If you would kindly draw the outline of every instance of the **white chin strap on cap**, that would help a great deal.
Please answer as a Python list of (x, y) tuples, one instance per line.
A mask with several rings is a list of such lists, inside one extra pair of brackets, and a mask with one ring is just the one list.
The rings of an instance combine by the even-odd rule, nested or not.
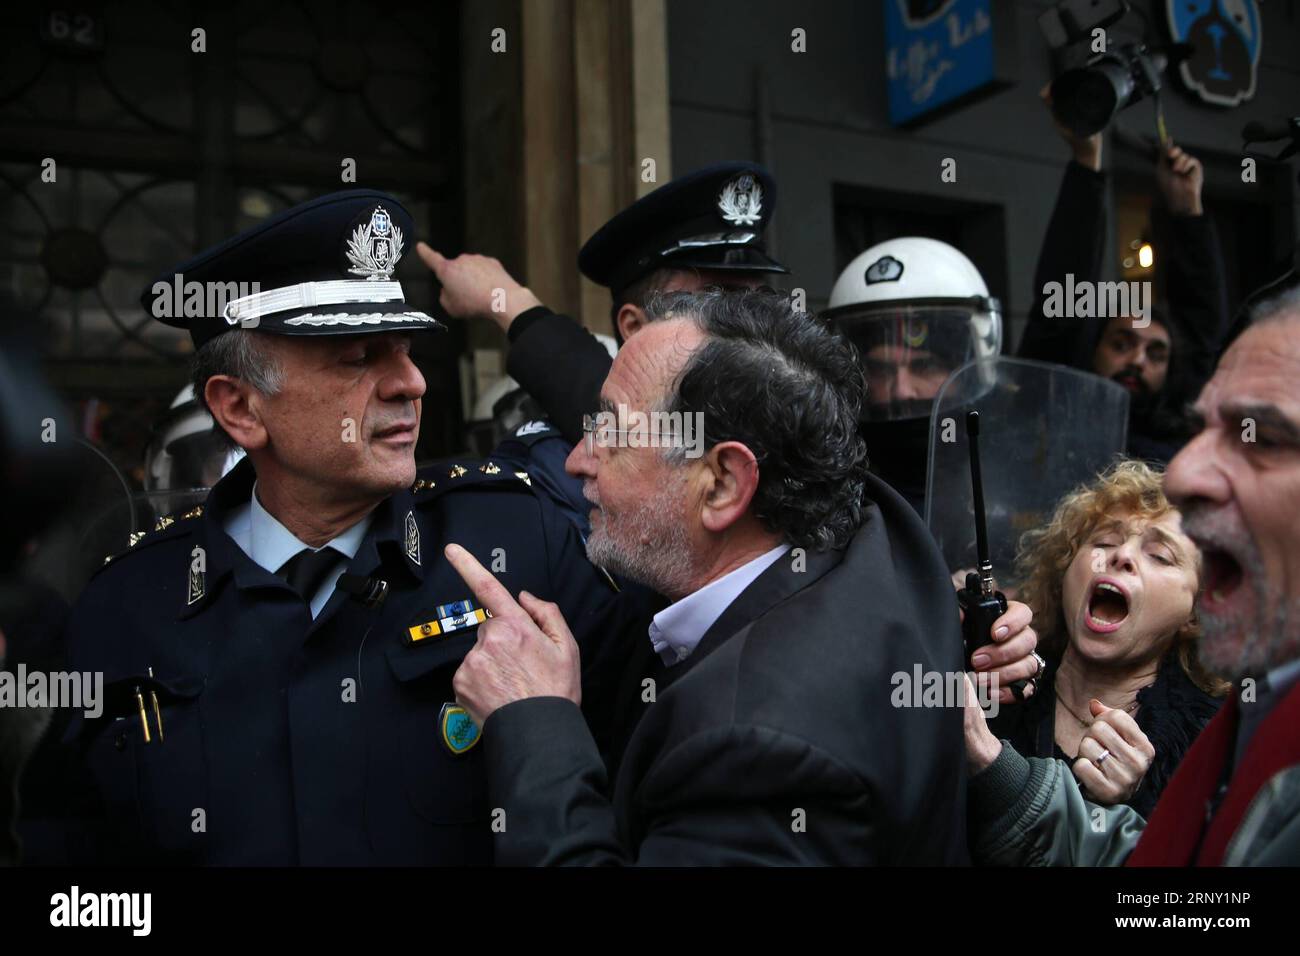
[(222, 315), (228, 324), (232, 326), (273, 314), (320, 306), (365, 303), (405, 303), (401, 283), (395, 281), (351, 280), (332, 280), (301, 283), (254, 294), (233, 300), (226, 305)]

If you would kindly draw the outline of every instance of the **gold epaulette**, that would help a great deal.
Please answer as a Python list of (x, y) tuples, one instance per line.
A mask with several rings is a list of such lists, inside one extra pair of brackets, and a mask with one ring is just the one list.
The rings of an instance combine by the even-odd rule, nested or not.
[[(471, 473), (471, 469), (460, 463), (452, 463), (439, 466), (447, 468), (444, 484), (440, 486), (434, 478), (418, 478), (410, 489), (413, 494), (440, 487), (445, 489)], [(487, 478), (501, 478), (518, 480), (531, 488), (531, 478), (527, 471), (506, 471), (497, 463), (490, 459), (477, 466), (477, 471)], [(473, 480), (465, 484), (474, 484)]]
[(151, 534), (163, 531), (174, 525), (178, 521), (184, 521), (199, 517), (203, 512), (203, 506), (199, 505), (179, 515), (166, 515), (158, 518), (152, 532), (141, 531), (137, 532), (131, 532), (128, 537), (127, 551), (110, 554), (104, 559), (104, 565), (108, 564), (117, 557), (130, 551)]

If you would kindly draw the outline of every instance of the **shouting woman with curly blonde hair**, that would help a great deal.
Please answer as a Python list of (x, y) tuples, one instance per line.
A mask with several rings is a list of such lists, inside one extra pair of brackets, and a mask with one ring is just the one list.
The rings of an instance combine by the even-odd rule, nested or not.
[[(1016, 565), (1022, 585), (1018, 597), (1033, 609), (1040, 651), (1048, 663), (1038, 693), (1018, 707), (1006, 708), (990, 725), (994, 733), (1008, 740), (1023, 756), (1055, 757), (1074, 763), (1084, 756), (1098, 764), (1097, 755), (1080, 749), (1102, 707), (1120, 709), (1132, 716), (1156, 753), (1137, 790), (1120, 798), (1146, 816), (1193, 740), (1215, 712), (1228, 685), (1202, 667), (1196, 650), (1200, 632), (1193, 609), (1201, 578), (1201, 557), (1195, 545), (1181, 530), (1181, 516), (1162, 492), (1161, 474), (1139, 461), (1125, 460), (1062, 499), (1049, 523), (1024, 535)], [(1096, 738), (1087, 740), (1090, 750), (1100, 749)]]

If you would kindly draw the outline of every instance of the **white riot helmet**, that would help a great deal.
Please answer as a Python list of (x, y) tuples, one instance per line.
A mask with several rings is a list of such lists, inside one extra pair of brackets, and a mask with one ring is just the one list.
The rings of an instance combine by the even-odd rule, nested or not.
[(859, 350), (867, 378), (868, 396), (862, 415), (866, 422), (928, 417), (932, 400), (950, 374), (971, 360), (999, 355), (1002, 341), (1001, 307), (972, 263), (962, 252), (944, 242), (922, 237), (901, 237), (877, 244), (855, 258), (835, 281), (824, 317), (835, 323)]
[(243, 449), (231, 449), (216, 431), (212, 417), (196, 399), (192, 385), (186, 385), (174, 398), (165, 417), (157, 424), (145, 455), (144, 484), (147, 492), (172, 491), (209, 488), (244, 456)]

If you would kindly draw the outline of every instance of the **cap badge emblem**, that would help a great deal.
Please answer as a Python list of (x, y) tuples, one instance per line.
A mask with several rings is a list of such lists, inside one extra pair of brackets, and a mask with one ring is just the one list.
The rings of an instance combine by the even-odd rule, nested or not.
[(886, 255), (872, 263), (867, 269), (865, 275), (865, 280), (868, 285), (888, 281), (899, 281), (904, 271), (904, 266), (902, 262), (891, 256)]
[(762, 187), (752, 174), (745, 174), (731, 180), (723, 187), (718, 199), (718, 209), (721, 216), (725, 221), (738, 226), (746, 226), (756, 224), (761, 217), (763, 194)]
[(348, 273), (376, 281), (386, 281), (390, 278), (403, 252), (403, 239), (401, 231), (393, 222), (389, 213), (381, 206), (376, 206), (368, 222), (357, 226), (348, 242), (346, 254), (351, 266)]

